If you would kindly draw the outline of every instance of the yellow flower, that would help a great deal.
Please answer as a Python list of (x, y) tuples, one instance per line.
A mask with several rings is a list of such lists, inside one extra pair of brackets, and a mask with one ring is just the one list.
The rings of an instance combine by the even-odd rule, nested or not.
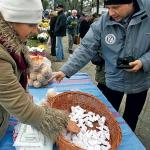
[(38, 46), (39, 48), (44, 49), (46, 50), (46, 46), (42, 44)]
[(46, 28), (49, 26), (49, 23), (45, 22), (44, 24), (42, 21), (41, 26), (41, 27)]
[(42, 22), (47, 22), (48, 24), (49, 20), (45, 18), (45, 19), (42, 20)]

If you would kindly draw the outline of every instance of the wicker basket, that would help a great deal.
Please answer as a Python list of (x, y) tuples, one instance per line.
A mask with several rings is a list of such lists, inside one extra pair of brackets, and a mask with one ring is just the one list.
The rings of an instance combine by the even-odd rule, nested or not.
[[(99, 99), (92, 95), (86, 93), (80, 92), (66, 92), (59, 94), (52, 99), (54, 100), (49, 100), (49, 104), (51, 107), (71, 112), (71, 106), (76, 106), (78, 105), (84, 109), (88, 110), (86, 111), (91, 111), (97, 114), (99, 114), (106, 117), (106, 124), (108, 127), (110, 131), (110, 139), (111, 149), (109, 150), (116, 150), (119, 145), (121, 141), (121, 138), (122, 136), (120, 127), (114, 117), (109, 111), (107, 108)], [(58, 147), (59, 150), (84, 150), (76, 146), (68, 141), (61, 135), (59, 138), (57, 143)]]

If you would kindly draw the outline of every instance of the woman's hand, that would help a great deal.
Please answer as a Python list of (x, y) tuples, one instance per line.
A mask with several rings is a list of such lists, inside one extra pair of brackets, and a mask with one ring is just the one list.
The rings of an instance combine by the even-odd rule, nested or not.
[(77, 133), (76, 134), (80, 132), (80, 128), (77, 126), (76, 122), (69, 120), (67, 128), (67, 130), (73, 133)]

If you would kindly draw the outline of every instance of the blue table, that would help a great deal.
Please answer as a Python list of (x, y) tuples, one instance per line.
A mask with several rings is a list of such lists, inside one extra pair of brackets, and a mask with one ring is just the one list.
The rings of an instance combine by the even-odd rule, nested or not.
[[(119, 123), (122, 131), (122, 141), (120, 147), (119, 145), (119, 150), (145, 150), (145, 148), (138, 138), (137, 137), (126, 123), (119, 113), (117, 113), (110, 103), (108, 101), (101, 92), (92, 82), (88, 75), (85, 73), (77, 73), (69, 79), (65, 78), (60, 84), (55, 83), (50, 84), (46, 87), (44, 88), (36, 89), (32, 87), (28, 87), (30, 92), (33, 96), (37, 103), (40, 103), (43, 98), (44, 98), (46, 93), (47, 93), (48, 88), (52, 88), (53, 86), (57, 92), (72, 91), (79, 91), (79, 90), (83, 92), (89, 93), (97, 97), (103, 101), (103, 103), (105, 103), (109, 109), (113, 114), (116, 119)], [(13, 143), (12, 134), (14, 127), (16, 124), (16, 119), (12, 117), (11, 117), (9, 122), (9, 126), (7, 132), (5, 136), (0, 142), (0, 150), (15, 150), (15, 149), (12, 145)], [(54, 146), (54, 150), (57, 150), (56, 146)]]

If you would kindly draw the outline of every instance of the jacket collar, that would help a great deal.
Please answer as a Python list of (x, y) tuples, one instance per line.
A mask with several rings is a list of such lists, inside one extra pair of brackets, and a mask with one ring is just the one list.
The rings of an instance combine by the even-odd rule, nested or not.
[(71, 14), (71, 18), (73, 19), (77, 19), (77, 16), (73, 17)]
[(9, 49), (10, 49), (14, 51), (15, 49), (15, 53), (19, 55), (23, 54), (24, 57), (27, 65), (29, 69), (31, 62), (30, 64), (30, 60), (28, 50), (24, 43), (22, 42), (10, 26), (3, 18), (1, 14), (0, 15), (0, 36), (7, 39), (4, 40), (6, 41), (3, 45), (5, 49), (6, 50), (9, 45)]

